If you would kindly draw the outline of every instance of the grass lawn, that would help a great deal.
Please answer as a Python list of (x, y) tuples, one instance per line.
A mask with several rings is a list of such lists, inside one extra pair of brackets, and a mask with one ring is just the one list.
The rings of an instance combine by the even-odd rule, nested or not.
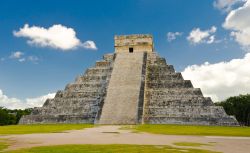
[(8, 147), (8, 144), (2, 140), (0, 138), (0, 152)]
[(89, 124), (51, 124), (45, 125), (41, 124), (37, 125), (39, 124), (35, 125), (16, 125), (4, 126), (0, 126), (0, 135), (18, 134), (23, 134), (40, 133), (51, 133), (60, 132), (68, 130), (76, 130), (93, 127), (95, 125)]
[(192, 142), (177, 142), (175, 143), (174, 144), (174, 145), (179, 146), (191, 146), (195, 147), (206, 146), (211, 146), (212, 144), (196, 143)]
[(164, 146), (144, 145), (61, 145), (59, 146), (55, 146), (37, 147), (26, 149), (19, 150), (8, 152), (9, 153), (184, 153), (182, 152), (189, 153), (214, 153), (216, 152), (205, 150), (197, 149), (177, 148), (172, 147), (168, 146)]
[(152, 125), (143, 124), (145, 125), (124, 126), (124, 128), (128, 129), (132, 129), (136, 132), (147, 132), (157, 134), (179, 135), (197, 135), (216, 136), (244, 136), (249, 137), (250, 135), (250, 127), (236, 127), (216, 126), (204, 126), (184, 125)]

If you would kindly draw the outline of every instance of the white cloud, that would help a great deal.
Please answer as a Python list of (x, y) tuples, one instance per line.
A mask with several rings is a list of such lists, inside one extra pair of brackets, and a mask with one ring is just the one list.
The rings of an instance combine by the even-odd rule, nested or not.
[(28, 105), (34, 107), (41, 107), (48, 98), (54, 98), (55, 97), (55, 93), (49, 93), (49, 94), (34, 98), (28, 98), (25, 100)]
[[(9, 57), (9, 58), (14, 59), (22, 63), (23, 62), (29, 61), (37, 64), (39, 60), (39, 58), (38, 57), (33, 55), (29, 56), (24, 56), (24, 53), (19, 51), (15, 52), (12, 52), (10, 56)], [(4, 61), (4, 58), (3, 59)]]
[[(76, 33), (74, 29), (58, 24), (52, 26), (46, 29), (47, 28), (36, 26), (31, 26), (31, 27), (27, 24), (25, 24), (24, 27), (19, 29), (19, 31), (15, 31), (13, 32), (14, 36), (19, 37), (23, 37), (28, 38), (28, 44), (32, 45), (36, 45), (42, 47), (51, 47), (56, 49), (60, 49), (64, 51), (65, 51), (81, 47), (88, 49), (96, 49), (96, 47), (93, 41), (91, 41), (91, 45), (87, 45), (87, 48), (85, 43), (89, 43), (87, 42), (83, 43), (76, 37)], [(90, 48), (93, 47), (95, 48)]]
[(168, 42), (170, 42), (174, 40), (179, 36), (183, 35), (182, 34), (181, 32), (168, 32), (167, 34), (167, 38)]
[(98, 50), (97, 49), (97, 48), (94, 42), (89, 40), (85, 42), (81, 45), (85, 48), (88, 49)]
[(25, 55), (24, 54), (23, 52), (17, 51), (16, 52), (12, 52), (10, 56), (10, 58), (14, 59), (18, 59), (22, 57), (21, 56)]
[(215, 0), (213, 3), (214, 7), (220, 10), (227, 12), (233, 9), (234, 4), (235, 5), (243, 2), (247, 0)]
[(25, 62), (27, 60), (25, 58), (21, 58), (17, 60), (20, 62)]
[(37, 64), (37, 63), (39, 60), (40, 59), (36, 56), (29, 56), (28, 55), (27, 60)]
[(212, 35), (216, 32), (217, 28), (214, 26), (213, 25), (210, 29), (202, 31), (200, 28), (195, 28), (192, 30), (187, 38), (187, 39), (190, 43), (195, 45), (196, 44), (205, 43), (210, 44), (215, 42), (215, 35)]
[(49, 93), (49, 94), (38, 97), (32, 98), (26, 98), (25, 100), (21, 100), (17, 98), (9, 98), (8, 96), (4, 95), (3, 91), (0, 88), (0, 107), (5, 107), (11, 109), (20, 109), (36, 107), (41, 107), (47, 98), (53, 98), (55, 95), (55, 93)]
[(219, 101), (224, 100), (229, 97), (232, 96), (237, 96), (235, 95), (250, 93), (250, 70), (249, 72), (250, 64), (250, 53), (247, 53), (244, 58), (240, 59), (234, 59), (230, 61), (226, 62), (221, 62), (213, 64), (210, 64), (207, 62), (201, 65), (194, 65), (186, 67), (184, 71), (182, 73), (184, 78), (188, 80), (191, 80), (194, 86), (197, 87), (201, 88), (205, 96), (211, 96), (211, 98), (215, 101)]
[(232, 30), (231, 35), (240, 45), (248, 51), (250, 51), (250, 12), (250, 0), (247, 0), (244, 5), (234, 10), (230, 11), (226, 18), (224, 23), (223, 26), (225, 29)]
[(214, 42), (215, 40), (215, 36), (213, 34), (212, 37), (211, 35), (207, 41), (208, 44), (210, 44)]

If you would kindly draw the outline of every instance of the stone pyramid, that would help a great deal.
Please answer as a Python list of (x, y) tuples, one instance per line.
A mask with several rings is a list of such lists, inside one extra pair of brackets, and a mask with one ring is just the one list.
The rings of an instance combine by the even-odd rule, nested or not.
[(127, 35), (123, 36), (115, 36), (115, 53), (104, 55), (102, 61), (97, 61), (94, 67), (87, 69), (83, 75), (76, 78), (75, 82), (68, 84), (63, 91), (58, 91), (56, 95), (53, 99), (47, 99), (43, 106), (38, 108), (34, 108), (33, 112), (29, 115), (22, 117), (19, 123), (21, 124), (73, 123), (117, 124), (185, 124), (208, 125), (238, 125), (237, 120), (233, 117), (226, 114), (223, 108), (219, 106), (215, 106), (211, 99), (204, 96), (199, 88), (194, 88), (190, 80), (184, 80), (181, 73), (176, 73), (172, 65), (168, 65), (165, 59), (160, 57), (154, 50), (153, 43), (153, 39), (151, 35)]

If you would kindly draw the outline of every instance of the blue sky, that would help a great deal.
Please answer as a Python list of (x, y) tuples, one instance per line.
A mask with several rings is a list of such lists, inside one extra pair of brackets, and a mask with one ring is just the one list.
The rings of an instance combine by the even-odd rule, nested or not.
[[(200, 68), (207, 61), (212, 65), (224, 61), (229, 63), (233, 59), (244, 59), (248, 52), (249, 44), (240, 42), (236, 36), (232, 36), (232, 31), (239, 32), (242, 30), (231, 26), (231, 21), (227, 27), (223, 26), (228, 16), (231, 12), (244, 7), (248, 8), (247, 0), (236, 0), (232, 2), (229, 0), (163, 0), (125, 0), (121, 1), (109, 0), (104, 1), (98, 0), (76, 0), (72, 1), (68, 0), (38, 0), (35, 2), (31, 0), (9, 0), (0, 2), (0, 88), (2, 95), (8, 98), (15, 98), (24, 103), (27, 98), (43, 96), (49, 93), (53, 93), (60, 89), (64, 89), (66, 84), (73, 81), (77, 75), (81, 74), (89, 67), (94, 65), (95, 61), (101, 59), (103, 54), (114, 52), (114, 35), (133, 34), (152, 34), (154, 38), (155, 49), (161, 56), (166, 58), (168, 63), (174, 65), (176, 70), (182, 72), (186, 70), (191, 65), (196, 65)], [(78, 46), (74, 48), (65, 50), (48, 45), (43, 47), (40, 43), (31, 44), (26, 41), (33, 40), (32, 36), (28, 36), (20, 32), (26, 23), (30, 26), (27, 28), (36, 27), (48, 29), (54, 25), (60, 25), (67, 28), (72, 28), (76, 33), (75, 37), (83, 43), (90, 40), (96, 45), (97, 49)], [(197, 42), (193, 42), (188, 38), (192, 32), (198, 29), (198, 34), (208, 34)], [(172, 34), (176, 32), (180, 33), (172, 41), (168, 40), (168, 33)], [(197, 86), (201, 87), (205, 84), (199, 84), (200, 78), (189, 78), (194, 76), (189, 76), (188, 79), (197, 79)], [(249, 21), (245, 29), (250, 27)], [(216, 31), (212, 31), (212, 27), (216, 27)], [(15, 35), (14, 32), (19, 32), (19, 36)], [(21, 53), (14, 57), (15, 52)], [(250, 90), (244, 88), (244, 93)], [(217, 94), (208, 92), (208, 95)]]

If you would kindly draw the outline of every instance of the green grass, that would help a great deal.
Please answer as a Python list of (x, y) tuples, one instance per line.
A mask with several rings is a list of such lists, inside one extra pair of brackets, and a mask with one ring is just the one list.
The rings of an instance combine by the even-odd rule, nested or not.
[(191, 146), (195, 147), (206, 146), (211, 146), (211, 144), (198, 143), (190, 142), (177, 142), (175, 143), (174, 144), (174, 145), (179, 146)]
[(42, 124), (36, 125), (16, 125), (4, 126), (0, 126), (0, 135), (18, 134), (23, 134), (40, 133), (53, 133), (60, 132), (68, 130), (76, 130), (93, 127), (95, 125), (89, 124), (48, 124), (46, 125)]
[(0, 152), (5, 149), (9, 146), (8, 143), (7, 143), (2, 139), (0, 139)]
[(177, 135), (197, 135), (216, 136), (239, 136), (250, 137), (250, 127), (236, 127), (216, 126), (204, 126), (184, 125), (150, 125), (144, 124), (144, 125), (124, 126), (123, 129), (125, 128), (128, 129), (133, 129), (135, 133), (136, 132), (147, 132), (157, 134)]
[(212, 151), (207, 150), (195, 149), (180, 148), (176, 148), (168, 146), (163, 146), (143, 145), (61, 145), (59, 146), (54, 146), (36, 147), (28, 149), (24, 149), (13, 151), (7, 152), (10, 153), (181, 153), (185, 152), (190, 153), (217, 153)]

